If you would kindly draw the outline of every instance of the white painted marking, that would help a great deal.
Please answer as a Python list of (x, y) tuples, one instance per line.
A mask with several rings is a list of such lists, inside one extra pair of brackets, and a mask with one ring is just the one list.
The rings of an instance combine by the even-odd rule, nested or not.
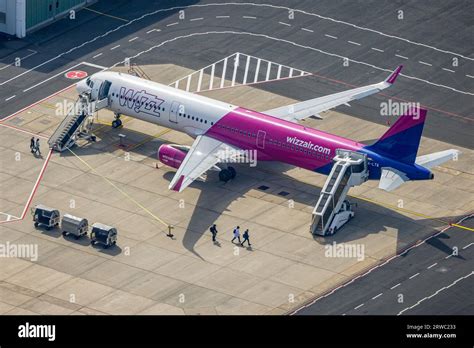
[(355, 307), (354, 306), (354, 310), (356, 310), (361, 307), (364, 306), (364, 303), (363, 303), (359, 305)]
[[(140, 56), (164, 45), (182, 39), (212, 34), (217, 35), (224, 34), (226, 35), (231, 34), (245, 36), (249, 36), (265, 38), (276, 41), (287, 43), (293, 46), (306, 49), (324, 54), (329, 56), (336, 57), (343, 59), (347, 58), (340, 55), (322, 50), (318, 48), (300, 44), (292, 41), (278, 38), (263, 34), (259, 34), (247, 32), (227, 30), (219, 31), (197, 32), (175, 37), (171, 39), (165, 40), (158, 44), (150, 47), (143, 51), (139, 52), (130, 58), (135, 58)], [(420, 81), (430, 85), (447, 89), (463, 94), (474, 96), (474, 93), (459, 90), (452, 87), (436, 83), (413, 76), (401, 73), (403, 77), (408, 79)], [(349, 61), (355, 63), (371, 67), (371, 68), (386, 72), (391, 73), (392, 69), (381, 68), (381, 67), (361, 61), (353, 59), (349, 59)], [(109, 68), (112, 68), (123, 63), (123, 60), (116, 63)]]
[[(436, 237), (453, 226), (447, 226), (435, 234), (434, 234), (424, 239), (419, 243), (415, 244), (411, 246), (401, 253), (396, 254), (393, 256), (387, 259), (382, 263), (375, 266), (371, 268), (364, 273), (357, 276), (351, 279), (347, 282), (341, 285), (334, 288), (330, 291), (323, 295), (318, 297), (290, 313), (288, 314), (293, 315), (297, 313), (303, 309), (311, 306), (322, 299), (328, 297), (333, 294), (338, 290), (346, 287), (354, 283), (355, 281), (364, 277), (376, 270), (384, 266), (394, 260), (400, 257), (408, 251), (419, 247), (429, 240)], [(470, 214), (457, 221), (456, 224), (460, 224), (465, 220), (470, 218), (474, 216), (474, 214)], [(393, 289), (397, 287), (401, 284), (400, 283), (390, 288)]]
[(245, 85), (247, 81), (248, 70), (251, 56), (247, 56), (246, 64), (244, 73), (243, 84)]
[(424, 65), (431, 66), (432, 66), (432, 64), (422, 61), (418, 61), (419, 63)]
[(295, 69), (291, 68), (290, 67), (289, 75), (290, 79), (293, 75), (293, 70)]
[[(233, 3), (215, 3), (213, 4), (201, 4), (189, 5), (188, 8), (193, 7), (203, 7), (229, 5), (237, 5), (247, 6), (251, 5), (256, 6), (290, 10), (330, 21), (347, 25), (358, 29), (373, 32), (388, 37), (396, 39), (416, 45), (431, 48), (431, 49), (446, 53), (453, 54), (468, 60), (474, 61), (474, 59), (451, 51), (441, 49), (428, 45), (406, 39), (392, 35), (386, 34), (382, 32), (368, 28), (355, 25), (351, 23), (333, 19), (333, 18), (322, 16), (318, 14), (305, 11), (292, 9), (288, 7), (265, 4)], [(158, 13), (182, 9), (182, 6), (170, 7), (172, 8), (160, 9), (147, 13), (146, 13), (139, 17), (118, 26), (117, 27), (69, 49), (56, 56), (5, 81), (0, 84), (1, 86), (30, 72), (61, 57), (74, 51), (84, 46), (119, 30), (126, 26), (128, 26), (145, 18), (154, 15)], [(216, 18), (227, 18), (230, 16), (216, 16)], [(474, 94), (458, 91), (461, 93), (473, 95)], [(447, 87), (453, 90), (455, 89)]]
[(450, 69), (444, 68), (441, 69), (449, 72), (455, 73), (455, 71)]
[(87, 62), (81, 62), (82, 65), (86, 65), (91, 67), (95, 67), (95, 68), (103, 70), (107, 69), (107, 67), (91, 63)]
[(199, 21), (205, 19), (202, 17), (198, 18), (195, 18), (189, 20), (191, 21)]
[(203, 75), (203, 69), (201, 69), (199, 73), (198, 84), (197, 88), (197, 92), (199, 92), (201, 88), (202, 79)]
[(427, 269), (430, 269), (438, 264), (439, 263), (435, 263), (427, 267)]
[(474, 76), (466, 74), (465, 76), (470, 78), (474, 78)]
[[(289, 7), (276, 5), (266, 4), (244, 3), (225, 3), (231, 5), (242, 5), (247, 6), (251, 5), (259, 7), (267, 7), (279, 9), (283, 9), (288, 11), (292, 11), (315, 17), (337, 23), (343, 24), (357, 29), (371, 32), (376, 33), (383, 36), (395, 39), (409, 43), (415, 45), (426, 47), (444, 53), (453, 54), (468, 60), (474, 60), (474, 58), (469, 57), (450, 51), (441, 49), (425, 44), (413, 41), (400, 37), (393, 35), (387, 34), (380, 31), (356, 25), (352, 23), (339, 20), (333, 18), (320, 15), (319, 14), (297, 9), (294, 9)], [(204, 5), (191, 5), (187, 7), (200, 6), (206, 6)], [(226, 5), (221, 3), (218, 5)]]
[(418, 302), (411, 306), (404, 309), (397, 314), (397, 315), (401, 315), (402, 314), (406, 311), (412, 309), (420, 304), (426, 300), (427, 300), (435, 296), (441, 292), (447, 289), (448, 289), (456, 284), (460, 281), (464, 279), (466, 279), (474, 274), (474, 271), (472, 271), (472, 272), (454, 281), (454, 282), (447, 286), (441, 288), (431, 295), (420, 300)]
[(372, 47), (371, 49), (379, 52), (383, 52), (385, 51), (377, 48)]
[(353, 41), (346, 41), (349, 43), (355, 45), (361, 46), (361, 44)]
[(400, 58), (408, 60), (409, 58), (408, 57), (397, 54), (394, 55)]
[(402, 284), (400, 283), (399, 283), (395, 285), (390, 288), (392, 290), (396, 288)]
[(305, 28), (301, 28), (301, 30), (308, 31), (306, 32), (314, 33), (314, 31), (310, 29)]
[(412, 279), (418, 276), (420, 273), (419, 272), (409, 277), (409, 279)]
[(235, 84), (236, 76), (239, 64), (240, 64), (239, 59), (240, 61), (240, 53), (237, 53), (235, 58), (234, 61), (234, 70), (233, 70), (231, 86), (234, 86)]
[(258, 80), (259, 73), (261, 61), (260, 57), (257, 61), (256, 71), (255, 72), (254, 82), (255, 84)]
[(119, 45), (121, 44), (115, 46), (111, 48), (110, 49), (110, 50), (114, 50), (122, 45)]
[(165, 26), (169, 27), (172, 26), (179, 24), (179, 22), (173, 22), (175, 23), (171, 23)]
[(152, 29), (148, 31), (147, 30), (146, 34), (149, 34), (155, 31), (160, 31), (156, 29)]
[(225, 83), (226, 70), (227, 66), (227, 56), (224, 60), (222, 75), (221, 80), (220, 88), (223, 88)]
[(5, 99), (5, 101), (8, 101), (16, 97), (16, 95), (12, 95), (14, 96), (11, 96)]
[(448, 255), (444, 258), (447, 259), (453, 256), (452, 254)]
[[(31, 53), (23, 57), (19, 57), (21, 61), (22, 60), (26, 60), (25, 59), (34, 55), (38, 53), (39, 52), (29, 49), (27, 50), (33, 53)], [(5, 69), (11, 66), (14, 66), (15, 64), (15, 62), (11, 63), (1, 68), (0, 67), (0, 71)]]
[(463, 250), (466, 249), (471, 246), (474, 245), (474, 243), (471, 243), (467, 245), (462, 248)]
[(189, 92), (190, 86), (192, 75), (191, 73), (189, 76), (188, 74), (187, 80), (186, 91)]
[(2, 215), (6, 216), (6, 220), (2, 220), (5, 221), (10, 221), (14, 219), (15, 220), (19, 220), (20, 218), (15, 216), (11, 214), (0, 212), (0, 215)]
[(135, 40), (138, 39), (138, 35), (137, 37), (132, 38), (127, 41), (131, 42)]
[(277, 79), (280, 79), (281, 75), (282, 65), (279, 65), (278, 68), (277, 75)]
[(328, 35), (330, 34), (325, 34), (325, 36), (333, 39), (337, 39), (337, 37), (336, 36)]
[(373, 297), (372, 296), (372, 300), (374, 300), (379, 297), (382, 296), (383, 293), (379, 293), (379, 294)]
[(268, 61), (267, 68), (266, 76), (266, 80), (264, 81), (268, 81), (270, 77), (271, 67), (272, 62), (270, 61)]
[(92, 57), (94, 59), (102, 55), (104, 53), (100, 53)]
[(212, 64), (211, 68), (211, 72), (210, 81), (209, 89), (212, 90), (213, 87), (213, 83), (215, 71), (215, 64)]
[(280, 22), (278, 23), (282, 25), (289, 26), (289, 27), (292, 25), (284, 22)]
[(243, 18), (248, 19), (257, 19), (257, 17), (253, 16), (243, 16)]

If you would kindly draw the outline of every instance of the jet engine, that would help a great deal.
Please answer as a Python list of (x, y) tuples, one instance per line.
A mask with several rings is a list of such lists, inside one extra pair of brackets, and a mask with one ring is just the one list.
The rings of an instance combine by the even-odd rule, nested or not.
[(188, 152), (190, 147), (172, 144), (164, 144), (159, 147), (157, 154), (159, 161), (164, 164), (173, 168), (178, 169), (183, 161)]

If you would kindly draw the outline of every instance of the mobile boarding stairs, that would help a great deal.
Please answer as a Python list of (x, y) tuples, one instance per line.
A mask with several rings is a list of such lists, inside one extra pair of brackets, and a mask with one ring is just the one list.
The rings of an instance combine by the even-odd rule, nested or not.
[(61, 152), (73, 146), (78, 138), (83, 138), (95, 141), (95, 137), (91, 132), (94, 115), (97, 111), (108, 106), (109, 102), (109, 98), (104, 98), (96, 102), (92, 102), (89, 93), (84, 93), (80, 95), (75, 103), (74, 107), (65, 117), (48, 141), (50, 148), (56, 151)]
[(312, 234), (324, 236), (332, 235), (348, 221), (354, 216), (352, 206), (346, 199), (348, 192), (351, 187), (360, 185), (367, 181), (369, 176), (369, 172), (367, 164), (367, 155), (360, 153), (346, 150), (336, 149), (336, 155), (333, 160), (334, 164), (330, 173), (321, 191), (319, 199), (312, 213), (312, 223), (310, 229)]

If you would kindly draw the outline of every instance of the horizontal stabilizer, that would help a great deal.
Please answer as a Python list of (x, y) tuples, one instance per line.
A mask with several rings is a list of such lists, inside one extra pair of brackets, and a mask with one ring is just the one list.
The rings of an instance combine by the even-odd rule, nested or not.
[(382, 168), (381, 177), (379, 183), (379, 188), (389, 192), (399, 187), (400, 185), (409, 180), (404, 173), (392, 168)]
[(434, 153), (417, 157), (415, 163), (424, 167), (430, 169), (435, 166), (437, 166), (445, 162), (453, 159), (457, 157), (461, 152), (459, 150), (451, 149)]

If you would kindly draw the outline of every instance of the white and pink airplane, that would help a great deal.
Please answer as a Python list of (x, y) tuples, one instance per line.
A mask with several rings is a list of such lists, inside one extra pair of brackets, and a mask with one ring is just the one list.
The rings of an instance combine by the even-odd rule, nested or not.
[(378, 141), (371, 145), (362, 144), (352, 140), (300, 125), (298, 121), (330, 109), (379, 92), (389, 87), (394, 83), (402, 68), (400, 65), (388, 78), (381, 82), (261, 112), (254, 111), (122, 73), (108, 71), (97, 73), (77, 84), (78, 93), (88, 92), (92, 101), (107, 100), (107, 108), (116, 114), (113, 127), (121, 126), (120, 115), (124, 114), (148, 122), (183, 132), (195, 138), (191, 147), (168, 144), (162, 145), (158, 151), (159, 159), (165, 164), (178, 169), (168, 188), (180, 192), (210, 169), (219, 170), (219, 178), (224, 182), (236, 176), (234, 167), (220, 168), (216, 164), (233, 162), (232, 154), (253, 151), (259, 161), (279, 161), (324, 174), (330, 173), (337, 149), (355, 151), (368, 155), (369, 179), (380, 180), (379, 187), (391, 191), (407, 180), (423, 180), (434, 179), (430, 168), (451, 159), (457, 151), (449, 150), (416, 158), (427, 110), (415, 110), (400, 118)]

